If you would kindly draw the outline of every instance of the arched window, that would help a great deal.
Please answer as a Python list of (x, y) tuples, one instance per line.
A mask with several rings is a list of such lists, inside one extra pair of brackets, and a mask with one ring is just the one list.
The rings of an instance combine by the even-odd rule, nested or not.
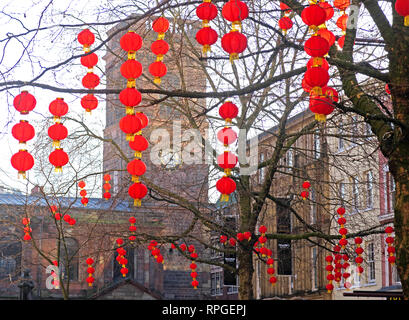
[(21, 271), (21, 254), (22, 250), (20, 242), (15, 242), (12, 240), (6, 239), (2, 238), (4, 239), (0, 239), (0, 279), (8, 278), (11, 279), (16, 279), (20, 275)]
[(77, 240), (73, 238), (66, 238), (61, 242), (60, 249), (60, 271), (62, 274), (63, 279), (68, 279), (68, 275), (70, 281), (78, 281), (79, 267), (79, 245)]

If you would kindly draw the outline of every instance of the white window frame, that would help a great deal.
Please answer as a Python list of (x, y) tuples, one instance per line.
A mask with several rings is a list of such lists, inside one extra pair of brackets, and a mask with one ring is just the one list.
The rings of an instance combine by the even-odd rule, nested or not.
[(373, 284), (371, 283), (376, 283), (376, 271), (375, 252), (375, 247), (374, 242), (370, 242), (368, 243), (367, 244), (367, 263), (368, 267), (367, 274), (368, 283)]
[(373, 208), (374, 201), (373, 196), (373, 174), (371, 170), (368, 170), (366, 174), (366, 181), (367, 201), (367, 207), (368, 209)]

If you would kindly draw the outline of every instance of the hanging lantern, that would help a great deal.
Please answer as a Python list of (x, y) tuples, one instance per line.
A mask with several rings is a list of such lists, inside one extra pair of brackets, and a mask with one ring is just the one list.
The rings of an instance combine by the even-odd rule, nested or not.
[(62, 167), (68, 163), (69, 159), (69, 158), (66, 152), (61, 148), (58, 148), (52, 152), (51, 153), (49, 156), (49, 161), (55, 168), (55, 172), (62, 172)]
[(238, 157), (232, 153), (228, 151), (223, 151), (225, 152), (217, 157), (217, 162), (219, 166), (223, 169), (224, 169), (224, 173), (228, 176), (231, 175), (231, 169), (235, 167), (237, 165), (238, 161)]
[(196, 8), (196, 14), (200, 20), (204, 20), (203, 21), (202, 23), (203, 27), (207, 27), (210, 20), (212, 20), (217, 17), (218, 11), (217, 7), (213, 4), (210, 2), (205, 2), (201, 4)]
[(311, 92), (311, 94), (318, 95), (322, 95), (322, 87), (326, 86), (329, 80), (329, 76), (328, 71), (324, 69), (326, 68), (320, 67), (315, 67), (311, 68), (308, 68), (305, 74), (305, 80), (307, 85), (311, 87), (312, 87)]
[(28, 121), (24, 120), (20, 120), (20, 122), (14, 125), (12, 129), (12, 136), (22, 144), (23, 144), (35, 137), (35, 130), (34, 128)]
[(357, 236), (354, 240), (355, 244), (356, 244), (356, 248), (355, 252), (356, 252), (358, 256), (355, 259), (356, 264), (357, 262), (357, 267), (358, 275), (359, 275), (363, 272), (363, 268), (361, 266), (362, 262), (363, 264), (363, 260), (362, 256), (363, 250), (361, 247), (362, 242), (363, 242), (362, 238), (358, 237)]
[(334, 15), (334, 11), (333, 7), (329, 3), (325, 1), (326, 2), (319, 2), (318, 5), (325, 10), (326, 14), (326, 21), (330, 20)]
[(334, 4), (333, 2), (334, 7), (342, 11), (345, 11), (350, 5), (350, 0), (334, 0)]
[(129, 52), (133, 52), (133, 53), (137, 51), (141, 48), (143, 44), (143, 40), (141, 36), (133, 31), (130, 30), (120, 38), (120, 45), (123, 50)]
[(164, 17), (159, 17), (153, 22), (152, 27), (153, 30), (158, 33), (158, 40), (163, 39), (165, 34), (169, 28), (169, 21)]
[(349, 18), (348, 14), (342, 14), (337, 20), (336, 25), (343, 31), (344, 35), (347, 28), (348, 16)]
[(94, 53), (90, 53), (90, 54), (83, 56), (80, 59), (81, 64), (89, 69), (93, 68), (98, 62), (98, 56)]
[(91, 113), (92, 110), (96, 109), (98, 105), (98, 101), (96, 97), (92, 94), (87, 94), (81, 98), (81, 105), (86, 111), (87, 112)]
[(109, 174), (105, 174), (103, 178), (105, 183), (104, 182), (103, 188), (105, 191), (103, 195), (104, 199), (108, 200), (109, 199), (111, 198), (111, 195), (109, 191), (111, 188), (111, 184), (108, 182), (111, 180), (111, 176)]
[(329, 30), (327, 29), (320, 29), (319, 31), (318, 29), (317, 35), (323, 38), (328, 42), (330, 48), (335, 43), (336, 39), (335, 35)]
[(312, 186), (311, 185), (309, 181), (304, 181), (302, 185), (302, 186), (304, 189), (308, 189)]
[(95, 36), (94, 35), (89, 29), (85, 29), (78, 34), (77, 38), (79, 43), (84, 46), (84, 51), (85, 51), (93, 44), (95, 40)]
[(129, 145), (131, 149), (135, 151), (135, 157), (141, 158), (142, 156), (142, 152), (146, 150), (149, 146), (149, 144), (146, 138), (140, 135), (136, 135), (135, 137), (134, 135), (134, 140), (129, 141)]
[(233, 118), (237, 117), (239, 111), (237, 106), (233, 103), (229, 101), (226, 101), (219, 109), (219, 115), (227, 122), (225, 123), (231, 124)]
[(234, 180), (230, 178), (225, 176), (226, 177), (223, 177), (216, 182), (216, 187), (218, 191), (222, 194), (221, 200), (219, 201), (225, 201), (225, 202), (229, 201), (229, 195), (235, 191), (236, 189), (236, 184)]
[(283, 30), (284, 31), (284, 35), (286, 35), (288, 30), (292, 28), (293, 24), (292, 20), (288, 17), (284, 16), (285, 17), (280, 18), (278, 22), (279, 28)]
[(156, 61), (160, 61), (162, 60), (164, 55), (168, 52), (169, 48), (169, 44), (164, 40), (162, 39), (154, 41), (151, 45), (151, 51), (156, 55), (158, 60)]
[(66, 115), (68, 112), (68, 105), (64, 100), (63, 98), (57, 98), (50, 103), (49, 108), (50, 113), (54, 116), (54, 121), (58, 122), (60, 121), (62, 116)]
[(134, 139), (135, 134), (141, 130), (141, 123), (139, 119), (134, 115), (130, 115), (128, 114), (121, 119), (119, 125), (121, 130), (125, 133), (126, 133), (126, 141), (130, 141)]
[(329, 282), (326, 287), (328, 293), (331, 293), (334, 287), (333, 286), (332, 282), (334, 279), (335, 278), (332, 272), (334, 269), (332, 265), (333, 258), (332, 255), (328, 255), (325, 259), (327, 263), (326, 270), (328, 274), (327, 275), (327, 279)]
[(140, 183), (135, 183), (131, 185), (128, 190), (128, 195), (129, 193), (130, 197), (134, 199), (134, 206), (141, 206), (141, 199), (143, 199), (147, 194), (147, 188), (144, 184)]
[(229, 127), (225, 127), (218, 132), (217, 135), (218, 140), (225, 146), (227, 146), (233, 143), (237, 140), (237, 134), (234, 130)]
[(232, 29), (233, 31), (237, 27), (241, 28), (241, 21), (247, 18), (249, 14), (249, 10), (248, 9), (247, 4), (239, 0), (231, 0), (224, 4), (224, 5), (222, 9), (222, 16), (227, 20), (231, 22), (232, 22)]
[(324, 38), (320, 36), (316, 35), (318, 36), (313, 36), (308, 39), (305, 43), (304, 48), (305, 52), (312, 57), (322, 57), (326, 55), (328, 53), (329, 49), (329, 45), (328, 41)]
[(327, 16), (327, 14), (325, 10), (317, 4), (314, 4), (309, 6), (302, 10), (301, 17), (304, 23), (309, 26), (309, 28), (313, 30), (314, 32), (318, 30), (318, 26), (319, 26), (325, 23)]
[(53, 141), (52, 147), (60, 147), (60, 141), (68, 137), (68, 131), (67, 129), (64, 125), (60, 123), (57, 123), (48, 128), (48, 134), (49, 136)]
[(156, 84), (160, 84), (161, 82), (161, 78), (167, 74), (167, 68), (165, 64), (161, 61), (156, 61), (149, 65), (149, 71), (154, 78), (154, 83)]
[[(320, 67), (326, 70), (327, 72), (329, 69), (329, 65), (326, 59), (324, 58), (318, 58), (312, 57), (312, 59), (311, 57), (307, 63), (307, 69), (313, 68)], [(305, 76), (304, 77), (305, 79)]]
[(92, 72), (88, 72), (83, 78), (82, 81), (83, 86), (88, 89), (93, 89), (99, 85), (100, 81), (100, 80), (99, 76)]
[(300, 195), (304, 201), (305, 200), (309, 197), (309, 192), (307, 191), (302, 191)]
[(221, 43), (223, 50), (230, 54), (230, 61), (236, 60), (238, 59), (238, 55), (244, 51), (247, 47), (247, 37), (243, 34), (238, 31), (230, 31), (229, 33), (225, 34), (222, 38)]
[(126, 88), (120, 92), (119, 97), (120, 102), (124, 105), (125, 105), (127, 115), (133, 115), (134, 113), (134, 107), (140, 104), (140, 103), (142, 99), (141, 93), (135, 88)]
[(310, 105), (309, 107), (312, 112), (315, 113), (315, 120), (324, 122), (326, 121), (326, 117), (333, 112), (334, 108), (333, 102), (332, 99), (328, 98), (325, 96), (312, 96), (310, 100)]
[(11, 157), (11, 163), (14, 169), (18, 170), (18, 177), (22, 176), (24, 180), (26, 177), (26, 171), (30, 170), (34, 165), (34, 159), (30, 153), (26, 150), (19, 150), (19, 152), (18, 152)]
[(388, 247), (387, 251), (389, 256), (388, 258), (388, 262), (392, 265), (394, 265), (396, 261), (396, 257), (394, 255), (396, 250), (393, 244), (394, 244), (394, 238), (392, 235), (392, 234), (394, 231), (393, 227), (389, 226), (385, 228), (385, 232), (388, 236), (387, 238), (386, 236), (385, 242), (387, 243)]
[(198, 43), (203, 46), (203, 54), (205, 54), (210, 51), (210, 47), (217, 42), (218, 36), (217, 32), (213, 29), (211, 27), (207, 26), (208, 27), (204, 27), (197, 32), (195, 37)]
[(408, 27), (409, 25), (409, 2), (406, 0), (396, 0), (395, 5), (395, 9), (398, 14), (403, 17), (404, 17), (404, 26)]
[(128, 163), (127, 168), (128, 173), (132, 176), (132, 181), (135, 182), (139, 182), (139, 176), (141, 176), (145, 174), (146, 170), (146, 166), (144, 162), (139, 159), (134, 159)]
[(22, 115), (27, 114), (34, 109), (36, 105), (36, 101), (35, 97), (26, 91), (23, 91), (13, 99), (13, 104), (16, 110), (22, 114)]
[(142, 73), (143, 69), (142, 64), (138, 61), (133, 59), (129, 59), (123, 63), (120, 68), (120, 69), (121, 74), (124, 78), (134, 80), (140, 77)]

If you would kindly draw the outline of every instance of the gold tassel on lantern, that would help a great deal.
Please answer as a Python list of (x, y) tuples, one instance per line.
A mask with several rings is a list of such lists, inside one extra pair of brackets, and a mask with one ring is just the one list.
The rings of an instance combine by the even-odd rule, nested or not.
[(154, 83), (159, 85), (161, 82), (161, 78), (159, 77), (154, 77), (154, 82), (153, 80)]
[(404, 26), (409, 27), (409, 15), (407, 16), (405, 16), (404, 19)]
[(134, 206), (139, 207), (141, 206), (141, 199), (135, 199), (134, 202)]
[(127, 84), (127, 88), (135, 88), (136, 86), (136, 80), (134, 79), (128, 79)]
[(54, 171), (57, 173), (63, 172), (62, 171), (62, 167), (55, 167)]
[(126, 114), (129, 115), (133, 115), (135, 114), (134, 107), (132, 107), (126, 106), (125, 109)]
[(132, 60), (136, 59), (136, 52), (134, 51), (129, 51), (128, 54), (128, 60)]
[(60, 147), (60, 140), (53, 140), (52, 146), (55, 147)]
[(135, 157), (140, 159), (141, 157), (142, 159), (142, 152), (138, 151), (135, 151), (134, 155)]
[(139, 183), (140, 181), (139, 180), (139, 176), (134, 176), (133, 174), (132, 178), (132, 182)]

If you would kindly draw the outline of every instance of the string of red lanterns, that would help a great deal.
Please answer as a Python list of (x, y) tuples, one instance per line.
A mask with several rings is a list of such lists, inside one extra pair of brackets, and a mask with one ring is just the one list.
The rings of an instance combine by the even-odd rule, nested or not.
[(357, 255), (356, 259), (355, 257), (355, 262), (357, 265), (357, 271), (359, 277), (363, 272), (364, 270), (362, 266), (363, 260), (362, 255), (364, 251), (361, 245), (363, 241), (361, 237), (355, 237), (354, 241), (356, 245), (356, 247), (355, 251)]
[(347, 25), (349, 16), (345, 12), (348, 8), (350, 5), (350, 0), (335, 0), (334, 3), (334, 7), (338, 9), (340, 11), (340, 15), (337, 20), (336, 24), (339, 29), (341, 29), (342, 35), (337, 41), (338, 45), (341, 49), (344, 47)]
[(198, 30), (195, 37), (198, 43), (203, 46), (202, 52), (205, 56), (211, 49), (211, 45), (217, 42), (218, 36), (217, 32), (208, 25), (210, 21), (217, 17), (218, 11), (217, 7), (209, 0), (203, 0), (205, 1), (196, 8), (196, 14), (198, 18), (202, 20), (202, 29)]
[(23, 228), (24, 234), (23, 239), (24, 241), (28, 241), (32, 239), (31, 235), (29, 234), (33, 231), (32, 230), (30, 226), (30, 219), (25, 217), (25, 218), (22, 219), (22, 223), (24, 226), (24, 230)]
[(88, 258), (86, 259), (86, 263), (88, 266), (87, 271), (88, 277), (85, 279), (88, 284), (90, 288), (93, 284), (95, 280), (93, 276), (94, 272), (95, 274), (95, 269), (92, 265), (94, 264), (94, 260), (92, 258)]
[(104, 180), (103, 188), (104, 190), (103, 197), (105, 200), (109, 200), (111, 197), (110, 188), (111, 190), (111, 183), (110, 185), (111, 175), (109, 174), (105, 174), (103, 178)]
[(309, 197), (309, 193), (308, 189), (312, 186), (311, 185), (309, 181), (304, 181), (302, 185), (302, 188), (307, 190), (303, 190), (300, 195), (301, 196), (303, 200), (305, 200)]
[(388, 236), (385, 240), (388, 246), (387, 250), (388, 254), (388, 262), (392, 265), (394, 265), (396, 261), (395, 252), (396, 250), (393, 244), (394, 244), (394, 238), (392, 235), (392, 234), (394, 231), (393, 227), (389, 226), (385, 228), (385, 232)]
[[(192, 277), (192, 281), (191, 284), (195, 290), (196, 290), (199, 284), (198, 280), (197, 279), (198, 274), (196, 270), (197, 268), (196, 261), (196, 260), (198, 257), (198, 255), (194, 246), (195, 245), (190, 245), (188, 248), (192, 262), (190, 265), (191, 270), (190, 276)], [(191, 268), (195, 266), (196, 266), (195, 268)]]
[(159, 85), (161, 82), (161, 78), (166, 75), (167, 71), (167, 67), (163, 62), (163, 56), (169, 51), (169, 46), (166, 41), (164, 41), (165, 34), (169, 28), (169, 21), (164, 17), (158, 17), (152, 24), (152, 29), (158, 33), (157, 40), (153, 43), (151, 47), (151, 51), (157, 56), (156, 60), (149, 66), (149, 71), (154, 78), (153, 82)]
[(325, 122), (326, 116), (333, 112), (334, 108), (334, 102), (338, 101), (338, 95), (334, 89), (326, 86), (329, 80), (329, 75), (328, 71), (329, 67), (328, 63), (324, 57), (328, 54), (330, 47), (335, 43), (335, 36), (326, 28), (326, 21), (330, 20), (334, 14), (332, 6), (327, 2), (321, 0), (318, 4), (315, 2), (310, 2), (310, 5), (303, 10), (301, 16), (304, 23), (308, 25), (313, 34), (305, 43), (304, 48), (305, 52), (311, 57), (307, 64), (307, 71), (304, 76), (302, 83), (303, 89), (310, 94), (309, 108), (315, 115), (315, 120)]
[(87, 191), (85, 189), (86, 183), (82, 180), (78, 182), (78, 186), (80, 189), (81, 202), (84, 206), (87, 206), (89, 200), (88, 199), (86, 196), (87, 196)]
[(230, 0), (226, 3), (225, 3), (222, 9), (222, 16), (228, 21), (232, 23), (230, 32), (224, 35), (221, 40), (222, 49), (228, 53), (229, 53), (231, 63), (239, 58), (239, 54), (243, 52), (247, 47), (247, 37), (241, 32), (242, 28), (242, 21), (248, 17), (249, 11), (246, 3), (239, 0)]
[[(33, 126), (26, 120), (20, 120), (20, 122), (14, 125), (12, 129), (12, 134), (15, 139), (19, 141), (20, 147), (18, 152), (14, 154), (11, 158), (11, 163), (12, 167), (18, 171), (18, 178), (23, 177), (21, 178), (26, 179), (26, 172), (31, 169), (34, 165), (34, 159), (32, 155), (27, 151), (26, 146), (26, 142), (34, 138), (35, 134), (35, 130)], [(28, 115), (30, 111), (34, 109), (36, 105), (36, 98), (27, 91), (23, 91), (13, 99), (13, 105), (18, 112), (23, 116)]]
[(136, 218), (132, 216), (132, 217), (129, 218), (129, 221), (131, 225), (129, 226), (129, 230), (131, 234), (129, 237), (130, 242), (133, 243), (136, 239), (136, 238), (135, 234), (137, 230), (136, 223)]
[(124, 242), (123, 243), (123, 239), (119, 238), (116, 241), (116, 242), (119, 247), (116, 249), (117, 253), (118, 254), (116, 259), (118, 263), (121, 267), (120, 272), (124, 278), (125, 278), (129, 271), (127, 267), (126, 269), (126, 265), (128, 264), (128, 260), (125, 257), (125, 256), (127, 252), (122, 246)]
[(332, 272), (334, 269), (333, 264), (332, 266), (333, 259), (332, 255), (327, 255), (325, 259), (327, 263), (326, 269), (327, 273), (327, 277), (328, 283), (326, 286), (327, 292), (330, 293), (334, 290), (334, 287), (333, 282), (335, 279), (335, 277), (333, 273)]
[[(88, 54), (81, 57), (80, 61), (82, 65), (88, 69), (87, 74), (83, 77), (82, 82), (83, 86), (88, 89), (92, 90), (100, 84), (100, 78), (92, 71), (98, 62), (98, 56), (94, 53), (90, 53), (90, 46), (95, 42), (95, 37), (93, 33), (88, 29), (84, 29), (79, 33), (77, 37), (78, 41), (83, 47), (84, 54)], [(81, 100), (81, 105), (85, 110), (86, 112), (91, 113), (91, 111), (97, 108), (98, 104), (98, 99), (92, 94), (88, 94), (83, 96)]]

